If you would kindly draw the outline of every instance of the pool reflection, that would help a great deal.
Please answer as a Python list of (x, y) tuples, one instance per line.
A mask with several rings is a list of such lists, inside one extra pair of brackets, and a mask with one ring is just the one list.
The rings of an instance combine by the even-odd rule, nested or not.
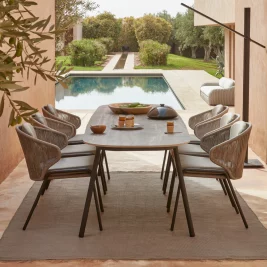
[(162, 101), (167, 101), (167, 104), (173, 104), (174, 108), (178, 109), (182, 109), (180, 104), (175, 97), (165, 80), (161, 77), (137, 77), (68, 77), (65, 82), (67, 83), (69, 89), (65, 89), (59, 84), (56, 85), (56, 107), (64, 109), (93, 109), (100, 105), (116, 102), (138, 102), (156, 104), (165, 103)]

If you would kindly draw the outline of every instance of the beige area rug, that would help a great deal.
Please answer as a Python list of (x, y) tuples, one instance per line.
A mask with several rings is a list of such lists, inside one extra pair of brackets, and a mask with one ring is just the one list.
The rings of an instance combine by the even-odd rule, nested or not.
[(103, 197), (105, 210), (102, 216), (104, 231), (100, 232), (97, 224), (95, 208), (91, 206), (85, 237), (81, 240), (78, 235), (83, 208), (89, 179), (71, 179), (63, 181), (53, 181), (49, 189), (42, 198), (25, 232), (21, 229), (41, 183), (35, 183), (21, 205), (0, 241), (0, 260), (28, 260), (61, 259), (150, 259), (156, 260), (163, 259), (169, 260), (246, 259), (267, 259), (267, 231), (240, 196), (239, 198), (249, 225), (249, 229), (245, 229), (241, 219), (235, 212), (228, 199), (223, 193), (218, 182), (208, 179), (186, 178), (186, 183), (196, 234), (194, 238), (189, 237), (183, 206), (181, 201), (178, 210), (175, 232), (170, 232), (171, 214), (166, 213), (166, 198), (161, 191), (162, 183), (158, 173), (111, 173), (111, 179), (108, 183), (108, 194)]

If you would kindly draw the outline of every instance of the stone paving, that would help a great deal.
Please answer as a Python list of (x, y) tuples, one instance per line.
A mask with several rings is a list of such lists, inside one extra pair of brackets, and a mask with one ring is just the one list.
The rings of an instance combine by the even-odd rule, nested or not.
[[(203, 82), (214, 81), (217, 79), (202, 71), (185, 71), (137, 70), (122, 70), (121, 73), (128, 74), (132, 74), (136, 73), (141, 74), (158, 73), (163, 75), (185, 107), (186, 109), (178, 112), (186, 122), (191, 115), (211, 108), (199, 97), (199, 87)], [(98, 261), (80, 260), (78, 261), (47, 261), (25, 262), (14, 262), (10, 263), (0, 262), (0, 267), (5, 266), (5, 267), (28, 266), (94, 266), (98, 267), (115, 266), (167, 266), (189, 266), (193, 267), (202, 266), (209, 267), (213, 266), (228, 267), (249, 267), (260, 267), (267, 266), (267, 261)], [(26, 166), (24, 159), (2, 184), (0, 184), (0, 238), (17, 209), (33, 183), (29, 178)], [(248, 169), (244, 171), (243, 178), (234, 182), (234, 185), (265, 227), (267, 227), (267, 171), (266, 164), (264, 169)], [(113, 157), (114, 152), (109, 152), (108, 156), (111, 171), (160, 171), (163, 153), (159, 152), (121, 152), (120, 157)], [(82, 125), (78, 132), (82, 134), (94, 110), (75, 110), (74, 113), (80, 116), (82, 120)], [(252, 158), (258, 158), (250, 149), (248, 155)], [(100, 72), (107, 75), (113, 72), (109, 70)], [(230, 109), (234, 112), (234, 107)], [(119, 159), (123, 159), (123, 163)]]

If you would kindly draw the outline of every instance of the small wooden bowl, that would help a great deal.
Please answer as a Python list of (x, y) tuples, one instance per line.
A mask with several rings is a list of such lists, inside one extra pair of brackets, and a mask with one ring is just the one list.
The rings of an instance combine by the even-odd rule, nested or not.
[(90, 127), (91, 131), (95, 134), (102, 134), (104, 133), (106, 129), (106, 125), (91, 125)]

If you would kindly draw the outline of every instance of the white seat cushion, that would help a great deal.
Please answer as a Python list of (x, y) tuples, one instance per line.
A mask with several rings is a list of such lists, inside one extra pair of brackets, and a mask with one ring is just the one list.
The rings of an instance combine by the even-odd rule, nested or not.
[(219, 80), (219, 84), (222, 88), (227, 89), (233, 87), (235, 85), (235, 81), (229, 78), (226, 78), (224, 77)]
[(204, 156), (208, 157), (208, 155), (199, 145), (191, 144), (186, 144), (178, 146), (179, 155), (180, 154), (187, 155)]
[(224, 169), (219, 166), (215, 164), (207, 157), (200, 157), (185, 155), (180, 155), (180, 159), (182, 168), (186, 176), (186, 172), (202, 174), (200, 173), (207, 174), (225, 174), (225, 173)]
[(201, 92), (205, 94), (207, 96), (209, 96), (212, 91), (216, 89), (224, 89), (220, 86), (202, 86), (200, 90), (201, 90)]

